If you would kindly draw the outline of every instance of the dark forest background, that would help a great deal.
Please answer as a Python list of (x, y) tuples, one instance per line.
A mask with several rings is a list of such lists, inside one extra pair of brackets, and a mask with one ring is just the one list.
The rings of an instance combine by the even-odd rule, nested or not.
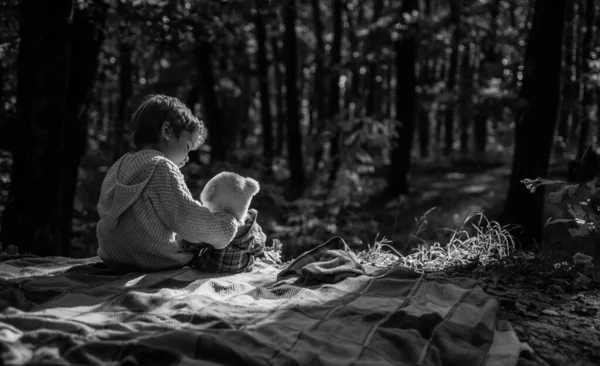
[(410, 234), (426, 223), (435, 228), (420, 238), (442, 240), (446, 233), (441, 229), (460, 225), (471, 213), (482, 210), (500, 223), (521, 225), (514, 233), (525, 248), (543, 240), (545, 218), (561, 216), (563, 211), (544, 204), (544, 191), (529, 192), (521, 180), (538, 177), (558, 177), (581, 180), (593, 156), (600, 137), (598, 5), (597, 0), (284, 0), (280, 1), (192, 0), (56, 0), (52, 1), (2, 0), (0, 11), (0, 152), (1, 242), (38, 255), (86, 256), (95, 254), (96, 204), (103, 175), (116, 159), (129, 150), (130, 115), (143, 97), (154, 92), (180, 97), (207, 125), (210, 138), (183, 170), (194, 195), (216, 171), (233, 170), (260, 180), (262, 188), (254, 203), (266, 233), (295, 248), (318, 244), (331, 235), (340, 235), (356, 246), (371, 244), (377, 235), (388, 237), (395, 248), (405, 251), (417, 242)]

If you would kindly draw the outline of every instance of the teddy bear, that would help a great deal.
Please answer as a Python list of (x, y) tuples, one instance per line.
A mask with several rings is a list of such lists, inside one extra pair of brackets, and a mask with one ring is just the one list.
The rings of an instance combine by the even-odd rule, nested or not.
[(200, 252), (195, 262), (195, 267), (204, 271), (215, 272), (237, 273), (251, 270), (256, 256), (262, 254), (266, 241), (266, 237), (257, 221), (258, 211), (249, 208), (253, 197), (260, 191), (260, 185), (256, 180), (231, 172), (221, 172), (207, 182), (200, 195), (200, 200), (203, 205), (213, 212), (221, 211), (229, 213), (235, 217), (240, 224), (236, 237), (226, 246), (222, 249), (217, 249), (209, 245), (205, 246)]

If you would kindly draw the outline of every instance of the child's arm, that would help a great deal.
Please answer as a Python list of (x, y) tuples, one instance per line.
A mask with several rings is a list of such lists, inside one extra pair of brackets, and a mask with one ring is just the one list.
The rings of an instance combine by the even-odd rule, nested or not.
[(185, 183), (184, 178), (178, 167), (165, 159), (157, 164), (152, 180), (147, 188), (147, 195), (160, 219), (184, 240), (195, 243), (204, 242), (212, 245), (218, 249), (226, 247), (234, 237), (238, 228), (238, 223), (232, 215), (222, 212), (212, 212), (201, 205), (199, 201), (194, 200)]

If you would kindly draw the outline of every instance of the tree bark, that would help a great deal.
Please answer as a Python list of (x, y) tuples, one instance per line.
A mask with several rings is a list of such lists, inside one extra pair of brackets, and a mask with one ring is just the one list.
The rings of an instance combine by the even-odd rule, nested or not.
[(300, 126), (298, 95), (298, 83), (297, 76), (298, 72), (297, 57), (297, 37), (295, 29), (297, 15), (296, 0), (288, 0), (284, 2), (283, 16), (283, 20), (285, 28), (284, 35), (284, 61), (286, 69), (287, 140), (288, 159), (290, 167), (290, 179), (287, 193), (289, 197), (297, 197), (301, 195), (305, 185), (305, 177), (304, 162), (302, 150), (302, 138)]
[(217, 96), (215, 89), (215, 81), (214, 68), (212, 63), (213, 41), (209, 39), (206, 34), (202, 34), (202, 29), (197, 35), (195, 51), (197, 78), (196, 83), (199, 87), (201, 96), (204, 114), (208, 132), (208, 140), (211, 148), (210, 152), (211, 162), (225, 162), (229, 144), (225, 137), (225, 133)]
[(268, 63), (266, 46), (267, 40), (265, 25), (261, 13), (264, 8), (264, 2), (257, 1), (255, 21), (256, 33), (258, 47), (257, 52), (257, 67), (259, 82), (261, 110), (263, 147), (264, 169), (267, 176), (272, 175), (273, 163), (273, 145), (272, 122), (272, 118), (270, 98), (268, 78), (268, 71), (269, 67)]
[(472, 102), (474, 90), (474, 70), (472, 66), (470, 54), (471, 52), (469, 44), (466, 44), (463, 53), (463, 57), (461, 65), (461, 74), (460, 99), (459, 103), (461, 132), (460, 138), (461, 144), (461, 152), (463, 156), (468, 155), (470, 148), (470, 128), (472, 124), (473, 118), (472, 110), (473, 104)]
[[(399, 40), (395, 41), (396, 63), (396, 136), (393, 141), (393, 149), (391, 155), (391, 163), (387, 177), (386, 195), (393, 196), (409, 193), (409, 177), (416, 111), (417, 98), (416, 89), (417, 36), (416, 26), (412, 26), (404, 32)], [(409, 14), (418, 9), (418, 0), (405, 0), (401, 9), (402, 14)]]
[(453, 152), (454, 134), (454, 127), (455, 109), (456, 101), (454, 97), (456, 94), (456, 81), (458, 68), (459, 54), (459, 48), (462, 38), (461, 9), (458, 1), (450, 1), (452, 23), (454, 27), (452, 38), (452, 52), (450, 56), (450, 62), (448, 71), (447, 90), (452, 97), (452, 100), (447, 103), (444, 116), (445, 138), (444, 145), (444, 153), (447, 157)]
[(280, 69), (281, 59), (278, 41), (278, 37), (273, 37), (271, 40), (271, 46), (273, 55), (274, 81), (276, 92), (276, 109), (277, 121), (275, 153), (279, 156), (283, 156), (285, 137), (285, 122), (286, 120), (284, 110), (284, 91), (283, 93), (284, 85), (281, 71)]
[[(113, 161), (117, 160), (121, 157), (125, 150), (125, 128), (128, 118), (128, 108), (133, 92), (132, 78), (133, 74), (133, 46), (130, 31), (125, 25), (119, 26), (121, 39), (118, 44), (119, 60), (120, 64), (119, 75), (119, 95), (117, 105), (117, 117), (114, 121), (114, 132)], [(127, 14), (131, 11), (129, 3), (123, 2), (119, 2), (117, 8), (119, 17), (125, 22), (128, 18)]]
[[(316, 117), (315, 130), (310, 132), (318, 137), (323, 131), (325, 127), (325, 120), (327, 117), (327, 97), (325, 81), (325, 62), (324, 60), (326, 51), (323, 36), (323, 27), (319, 0), (311, 0), (313, 15), (314, 30), (316, 42), (315, 59), (315, 79), (314, 81), (316, 98)], [(324, 153), (323, 144), (318, 143), (315, 147), (313, 159), (312, 175), (316, 175), (319, 169)]]
[[(366, 116), (372, 117), (377, 113), (381, 113), (381, 111), (376, 111), (376, 97), (377, 93), (380, 88), (380, 82), (377, 81), (377, 77), (379, 68), (378, 61), (374, 55), (372, 58), (368, 58), (368, 74), (367, 84), (368, 86), (366, 104)], [(375, 24), (380, 18), (383, 7), (383, 1), (379, 0), (375, 0), (373, 6), (373, 15), (371, 19), (371, 24)], [(379, 29), (371, 30), (371, 32), (368, 37), (369, 41), (369, 46), (367, 49), (369, 53), (372, 52), (376, 55), (379, 53), (373, 52), (376, 46), (376, 42), (379, 34)]]
[(575, 52), (574, 42), (576, 39), (573, 26), (575, 19), (574, 3), (569, 3), (566, 10), (566, 20), (567, 24), (571, 23), (571, 27), (566, 31), (564, 45), (565, 51), (563, 57), (564, 66), (562, 70), (563, 89), (561, 97), (561, 105), (558, 126), (558, 137), (566, 149), (572, 141), (571, 130), (569, 122), (576, 97), (576, 87), (573, 81), (573, 67), (575, 63), (574, 51)]
[(81, 158), (85, 155), (87, 144), (87, 132), (89, 119), (87, 113), (99, 66), (98, 56), (104, 38), (103, 27), (107, 13), (107, 7), (102, 1), (97, 0), (83, 10), (76, 8), (73, 16), (70, 70), (68, 96), (68, 115), (65, 128), (65, 154), (63, 158), (65, 163), (65, 185), (63, 197), (63, 228), (62, 232), (63, 248), (63, 255), (69, 255), (74, 201), (78, 179), (78, 175)]
[(431, 97), (426, 90), (434, 81), (434, 72), (431, 59), (427, 59), (420, 67), (420, 73), (419, 82), (424, 91), (418, 105), (417, 114), (418, 112), (419, 145), (420, 157), (425, 158), (429, 157), (431, 120), (429, 110), (431, 103)]
[[(484, 85), (483, 74), (488, 64), (493, 64), (499, 62), (499, 56), (496, 50), (497, 41), (498, 19), (500, 12), (500, 0), (496, 0), (488, 4), (490, 7), (490, 29), (488, 33), (482, 40), (482, 58), (477, 67), (477, 71), (478, 75), (477, 80), (476, 87), (480, 87)], [(474, 131), (475, 152), (479, 154), (485, 154), (487, 146), (488, 128), (488, 120), (487, 109), (488, 97), (479, 95), (476, 102), (474, 121)], [(495, 75), (491, 75), (497, 77), (501, 77), (500, 72)]]
[(580, 91), (581, 111), (580, 116), (581, 120), (580, 131), (578, 142), (577, 157), (582, 158), (585, 150), (590, 142), (589, 135), (591, 122), (590, 117), (592, 108), (594, 87), (589, 81), (591, 71), (589, 62), (592, 57), (592, 52), (595, 44), (594, 27), (596, 20), (596, 13), (595, 0), (586, 0), (586, 5), (582, 12), (585, 17), (585, 27), (583, 31), (584, 36), (582, 40), (580, 68)]
[(523, 74), (523, 82), (519, 97), (524, 105), (519, 114), (515, 130), (515, 144), (513, 165), (509, 188), (501, 221), (520, 225), (523, 230), (515, 234), (525, 248), (531, 246), (535, 240), (540, 242), (542, 234), (543, 223), (544, 189), (538, 189), (535, 194), (530, 193), (521, 181), (526, 178), (545, 177), (548, 171), (549, 160), (555, 126), (558, 115), (562, 45), (566, 0), (558, 0), (551, 2), (544, 0), (536, 0), (534, 16), (526, 50)]
[(133, 66), (132, 55), (133, 57), (133, 46), (126, 41), (124, 41), (118, 45), (120, 62), (119, 83), (119, 90), (120, 90), (117, 108), (117, 117), (115, 122), (113, 162), (117, 160), (121, 157), (125, 150), (125, 128), (128, 118), (128, 109), (133, 90), (132, 86)]
[(19, 118), (18, 137), (23, 140), (15, 148), (8, 201), (2, 219), (2, 233), (0, 242), (17, 245), (21, 253), (32, 253), (39, 256), (63, 255), (62, 224), (64, 203), (65, 149), (65, 122), (68, 118), (68, 90), (70, 59), (70, 20), (73, 2), (69, 0), (44, 1), (22, 0), (19, 5), (20, 29), (20, 40), (18, 61), (17, 113)]
[(331, 67), (329, 93), (329, 110), (328, 121), (332, 131), (332, 137), (330, 141), (330, 150), (331, 168), (329, 173), (328, 188), (332, 188), (336, 179), (339, 170), (341, 165), (340, 148), (340, 138), (338, 117), (340, 110), (340, 104), (339, 100), (340, 94), (339, 80), (341, 72), (341, 45), (343, 34), (342, 15), (344, 4), (343, 0), (333, 0), (333, 39), (331, 49)]

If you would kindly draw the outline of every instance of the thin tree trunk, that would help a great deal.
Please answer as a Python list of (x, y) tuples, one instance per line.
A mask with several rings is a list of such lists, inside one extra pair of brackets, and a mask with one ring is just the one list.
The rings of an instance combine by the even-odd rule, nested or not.
[(283, 93), (284, 85), (282, 75), (280, 68), (281, 60), (279, 46), (277, 37), (273, 37), (271, 40), (271, 45), (273, 56), (274, 82), (276, 90), (276, 113), (277, 117), (276, 132), (276, 141), (275, 152), (278, 157), (283, 155), (285, 136), (285, 125), (286, 117), (284, 111), (284, 91)]
[(596, 19), (596, 15), (595, 0), (586, 0), (586, 5), (582, 12), (585, 17), (585, 28), (583, 32), (584, 35), (582, 40), (581, 55), (581, 61), (577, 64), (580, 68), (580, 97), (581, 107), (580, 111), (581, 125), (578, 142), (577, 157), (582, 158), (585, 150), (590, 142), (589, 136), (591, 120), (590, 122), (590, 115), (592, 107), (593, 93), (593, 85), (587, 81), (591, 70), (589, 65), (589, 61), (592, 57), (592, 53), (594, 45), (594, 32), (593, 30)]
[(470, 147), (470, 136), (471, 138), (470, 128), (474, 117), (472, 113), (473, 102), (472, 102), (474, 90), (474, 69), (471, 60), (471, 45), (466, 44), (463, 53), (463, 57), (461, 65), (461, 74), (460, 99), (459, 103), (461, 132), (460, 138), (461, 144), (461, 153), (465, 156), (469, 153)]
[[(315, 59), (315, 79), (314, 83), (315, 87), (316, 101), (316, 117), (315, 130), (310, 132), (311, 135), (315, 135), (319, 138), (325, 127), (325, 123), (327, 108), (327, 97), (325, 81), (325, 64), (324, 59), (326, 51), (323, 36), (323, 26), (321, 18), (321, 13), (319, 0), (311, 0), (313, 15), (314, 30), (316, 42)], [(319, 170), (320, 164), (322, 160), (324, 151), (323, 144), (317, 143), (315, 147), (313, 161), (312, 175), (316, 175)]]
[(205, 118), (209, 137), (208, 138), (211, 149), (211, 163), (225, 161), (229, 143), (225, 138), (224, 125), (221, 116), (218, 99), (215, 89), (215, 82), (214, 67), (212, 61), (213, 43), (207, 39), (204, 34), (197, 34), (195, 53), (197, 78), (196, 85), (199, 85), (203, 108)]
[[(482, 39), (482, 57), (477, 67), (477, 80), (476, 87), (482, 87), (486, 81), (481, 79), (483, 72), (487, 64), (496, 64), (499, 60), (499, 56), (496, 50), (497, 41), (498, 19), (500, 12), (500, 0), (496, 0), (490, 4), (490, 28), (489, 33)], [(487, 106), (488, 102), (487, 98), (483, 96), (479, 96), (476, 102), (474, 121), (474, 133), (475, 151), (479, 154), (485, 154), (487, 145), (488, 129), (488, 123)], [(501, 77), (501, 73), (497, 73), (494, 77)]]
[[(368, 87), (366, 105), (366, 115), (370, 117), (374, 116), (376, 112), (376, 95), (381, 88), (380, 84), (377, 80), (378, 71), (379, 69), (378, 60), (376, 58), (368, 60), (368, 76), (367, 83)], [(373, 15), (370, 22), (373, 24), (378, 21), (379, 18), (383, 9), (383, 1), (379, 0), (375, 0), (373, 6)], [(371, 34), (369, 34), (369, 52), (373, 50), (376, 46), (377, 37), (379, 33), (375, 30), (371, 30)], [(379, 113), (382, 111), (377, 111)]]
[[(379, 98), (380, 102), (376, 104), (375, 111), (382, 111), (383, 116), (381, 117), (388, 118), (392, 117), (393, 91), (392, 85), (393, 71), (393, 61), (389, 61), (384, 80), (386, 80), (385, 86), (386, 86), (385, 90), (381, 93), (383, 94), (381, 98)], [(385, 108), (382, 107), (385, 105)]]
[(284, 60), (286, 68), (286, 93), (287, 115), (287, 136), (288, 158), (291, 176), (289, 181), (288, 194), (291, 198), (300, 196), (305, 187), (305, 178), (304, 161), (302, 151), (302, 137), (300, 125), (298, 98), (298, 83), (297, 76), (298, 72), (297, 59), (297, 37), (295, 28), (297, 16), (296, 0), (288, 0), (284, 2), (283, 19), (285, 27), (284, 38), (285, 51), (284, 54)]
[(73, 4), (71, 0), (42, 1), (22, 0), (19, 4), (20, 29), (19, 34), (20, 40), (18, 61), (17, 112), (19, 120), (19, 142), (13, 152), (13, 164), (8, 201), (2, 219), (1, 241), (6, 245), (11, 244), (18, 245), (20, 253), (30, 253), (41, 256), (54, 255), (63, 255), (62, 224), (64, 203), (65, 151), (65, 122), (68, 118), (68, 87), (71, 43), (70, 20)]
[[(427, 92), (423, 92), (421, 99), (418, 103), (418, 111), (417, 109), (418, 117), (419, 141), (419, 149), (421, 158), (425, 158), (429, 157), (431, 120), (429, 110), (431, 104), (430, 97)], [(434, 81), (433, 69), (431, 59), (427, 59), (420, 68), (419, 84), (426, 90)]]
[[(396, 120), (396, 136), (394, 140), (394, 147), (391, 154), (391, 163), (387, 179), (387, 185), (386, 194), (392, 196), (408, 193), (409, 188), (408, 177), (410, 169), (416, 111), (417, 98), (416, 89), (417, 36), (417, 29), (408, 29), (400, 40), (395, 41), (396, 61)], [(418, 0), (405, 0), (400, 13), (405, 14), (418, 10)]]
[(62, 235), (64, 256), (69, 254), (74, 200), (78, 178), (79, 167), (81, 159), (85, 154), (87, 145), (87, 133), (89, 118), (87, 113), (99, 66), (98, 56), (104, 39), (103, 26), (106, 18), (107, 8), (102, 1), (97, 0), (82, 11), (78, 8), (74, 9), (72, 34), (70, 71), (68, 97), (68, 115), (65, 128), (65, 154), (63, 158), (65, 163), (65, 186), (63, 196), (63, 216), (62, 220), (63, 226)]
[(573, 69), (575, 62), (574, 52), (576, 52), (573, 43), (576, 38), (573, 26), (575, 20), (574, 13), (574, 3), (570, 3), (567, 7), (566, 12), (566, 23), (572, 25), (565, 32), (565, 38), (563, 56), (564, 67), (562, 69), (563, 91), (561, 97), (561, 105), (558, 126), (558, 142), (563, 144), (566, 149), (572, 140), (569, 122), (576, 97), (576, 89), (575, 84), (572, 79), (573, 77)]
[(128, 109), (132, 94), (132, 82), (133, 66), (132, 57), (133, 47), (126, 41), (118, 45), (120, 62), (119, 82), (120, 90), (117, 109), (117, 117), (115, 122), (114, 137), (114, 146), (113, 161), (118, 160), (124, 152), (125, 143), (125, 125), (128, 119)]
[(267, 39), (265, 26), (261, 12), (264, 8), (261, 6), (262, 2), (258, 1), (256, 10), (255, 23), (258, 48), (257, 51), (257, 65), (260, 91), (261, 111), (262, 129), (264, 164), (265, 174), (269, 177), (272, 173), (273, 165), (273, 145), (271, 109), (268, 78), (268, 70), (269, 68), (267, 56), (266, 45)]
[[(454, 28), (452, 35), (452, 48), (448, 73), (447, 90), (452, 96), (456, 95), (456, 80), (458, 68), (459, 54), (459, 48), (462, 38), (461, 10), (459, 2), (455, 1), (451, 1), (451, 15)], [(444, 148), (444, 154), (447, 156), (451, 155), (453, 150), (454, 136), (454, 128), (455, 108), (456, 102), (454, 99), (447, 103), (444, 118), (445, 135)]]
[(540, 189), (534, 194), (530, 193), (522, 182), (523, 179), (547, 176), (551, 147), (559, 108), (561, 57), (566, 0), (558, 0), (551, 2), (544, 0), (536, 0), (534, 16), (526, 50), (523, 74), (523, 83), (519, 94), (525, 105), (520, 113), (515, 130), (515, 147), (512, 174), (504, 209), (501, 220), (522, 226), (523, 231), (515, 234), (524, 247), (530, 247), (534, 241), (541, 241), (543, 222), (544, 190)]
[[(125, 148), (125, 127), (128, 117), (127, 113), (130, 100), (132, 96), (133, 54), (133, 46), (128, 38), (130, 38), (130, 30), (124, 26), (120, 26), (119, 30), (123, 39), (118, 44), (119, 60), (120, 64), (119, 75), (119, 96), (117, 108), (117, 117), (114, 121), (114, 131), (113, 161), (119, 159), (124, 152)], [(119, 2), (117, 6), (118, 15), (123, 19), (127, 19), (126, 15), (129, 10), (130, 4), (125, 2)]]
[(579, 27), (580, 19), (579, 11), (580, 7), (577, 1), (572, 2), (573, 12), (571, 28), (573, 36), (571, 40), (572, 46), (572, 61), (571, 88), (572, 88), (571, 115), (570, 135), (571, 139), (570, 143), (574, 143), (576, 147), (579, 139), (578, 131), (580, 127), (581, 109), (580, 91), (581, 81), (580, 75), (581, 71), (581, 51), (579, 47), (580, 43)]
[(340, 100), (339, 102), (340, 93), (339, 80), (341, 72), (341, 45), (343, 34), (342, 15), (344, 4), (344, 0), (333, 0), (333, 38), (331, 50), (331, 72), (329, 92), (329, 124), (332, 130), (332, 138), (330, 141), (330, 148), (331, 168), (329, 174), (329, 189), (333, 187), (338, 172), (341, 166), (340, 147), (340, 139), (338, 115), (340, 111)]
[[(360, 26), (359, 22), (364, 18), (363, 9), (362, 5), (358, 7), (359, 11), (356, 20), (352, 13), (352, 9), (347, 2), (345, 9), (346, 17), (348, 25), (348, 37), (350, 45), (350, 52), (349, 69), (351, 76), (351, 81), (350, 88), (347, 88), (345, 95), (345, 109), (348, 115), (348, 120), (353, 121), (360, 112), (358, 110), (361, 81), (361, 76), (359, 70), (359, 65), (357, 57), (359, 50), (358, 47), (358, 37), (356, 33)], [(354, 108), (351, 114), (351, 107), (353, 101), (354, 103)]]

